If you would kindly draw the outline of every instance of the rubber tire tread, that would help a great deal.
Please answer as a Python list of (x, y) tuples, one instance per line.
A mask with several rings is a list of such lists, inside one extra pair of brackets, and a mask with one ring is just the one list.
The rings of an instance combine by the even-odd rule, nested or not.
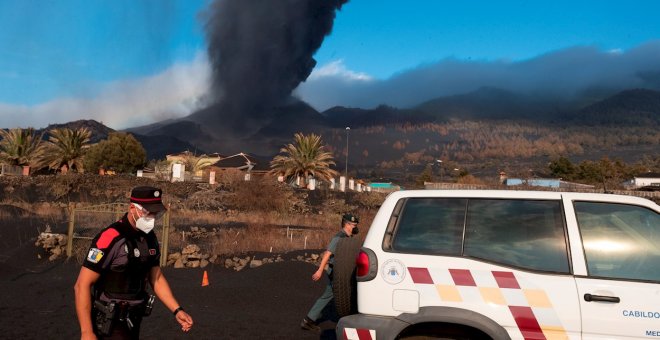
[(344, 238), (339, 240), (334, 257), (334, 263), (332, 275), (332, 285), (335, 305), (337, 314), (340, 318), (357, 312), (357, 285), (355, 273), (356, 271), (356, 258), (360, 250), (362, 244), (361, 240), (356, 237)]

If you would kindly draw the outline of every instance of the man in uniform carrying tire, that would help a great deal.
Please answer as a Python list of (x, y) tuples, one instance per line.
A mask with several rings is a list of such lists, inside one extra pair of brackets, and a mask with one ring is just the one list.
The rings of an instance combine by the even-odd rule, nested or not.
[(191, 316), (186, 313), (177, 302), (159, 266), (160, 252), (157, 239), (153, 230), (155, 219), (166, 209), (162, 202), (162, 190), (144, 185), (133, 189), (131, 193), (129, 210), (122, 218), (101, 231), (93, 240), (74, 287), (76, 309), (81, 331), (81, 339), (139, 339), (141, 318), (150, 314), (154, 297), (146, 292), (147, 281), (151, 284), (155, 294), (172, 313), (184, 332), (190, 331), (193, 323)]
[(358, 228), (359, 218), (351, 214), (345, 214), (342, 216), (341, 229), (330, 241), (326, 250), (323, 254), (321, 262), (317, 271), (312, 276), (313, 281), (318, 281), (321, 277), (328, 263), (329, 269), (327, 273), (328, 279), (328, 283), (325, 290), (317, 300), (302, 321), (300, 325), (302, 329), (319, 332), (321, 328), (317, 325), (323, 310), (333, 298), (332, 275), (335, 253), (340, 239), (350, 237), (358, 233)]

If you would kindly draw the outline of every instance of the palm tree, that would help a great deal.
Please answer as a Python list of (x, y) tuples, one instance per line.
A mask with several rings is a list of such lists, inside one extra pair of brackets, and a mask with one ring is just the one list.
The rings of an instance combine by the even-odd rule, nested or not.
[(83, 127), (75, 130), (68, 128), (49, 130), (50, 137), (46, 145), (46, 150), (45, 161), (50, 169), (62, 169), (65, 165), (67, 170), (74, 170), (78, 172), (84, 172), (83, 158), (86, 150), (90, 145), (91, 130)]
[(215, 163), (219, 159), (213, 159), (208, 157), (204, 154), (199, 156), (197, 156), (193, 153), (189, 151), (184, 151), (181, 155), (181, 159), (174, 162), (176, 163), (180, 163), (184, 165), (186, 170), (191, 172), (196, 173), (211, 165)]
[(0, 142), (0, 161), (12, 166), (29, 166), (34, 169), (39, 167), (41, 163), (41, 158), (44, 152), (42, 141), (43, 134), (37, 135), (34, 128), (15, 128), (7, 130), (0, 129), (0, 136), (2, 139)]
[(305, 135), (298, 133), (294, 135), (294, 144), (289, 144), (280, 149), (281, 154), (274, 157), (270, 164), (271, 169), (270, 174), (281, 175), (288, 179), (298, 176), (305, 178), (310, 176), (327, 181), (340, 174), (329, 167), (335, 164), (332, 154), (325, 151), (320, 136), (315, 134)]

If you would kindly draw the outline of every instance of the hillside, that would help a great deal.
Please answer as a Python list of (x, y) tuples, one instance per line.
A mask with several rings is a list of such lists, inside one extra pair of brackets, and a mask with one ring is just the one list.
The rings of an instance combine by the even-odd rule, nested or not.
[[(306, 133), (323, 130), (327, 125), (324, 116), (304, 102), (293, 99), (279, 107), (255, 108), (250, 112), (237, 112), (233, 107), (222, 104), (216, 104), (203, 109), (185, 117), (165, 122), (127, 129), (127, 132), (144, 134), (146, 136), (167, 136), (186, 142), (190, 146), (187, 150), (196, 150), (200, 152), (230, 154), (241, 152), (250, 153), (262, 156), (272, 156), (284, 144), (290, 141), (294, 133), (299, 132)], [(179, 152), (184, 149), (169, 150), (169, 152)]]
[[(576, 160), (610, 158), (633, 162), (660, 154), (660, 92), (639, 89), (620, 92), (596, 102), (591, 97), (587, 106), (569, 111), (570, 103), (543, 104), (527, 97), (492, 88), (483, 88), (464, 95), (440, 98), (419, 105), (412, 109), (402, 109), (385, 106), (368, 109), (336, 107), (320, 113), (302, 101), (292, 100), (284, 106), (270, 108), (263, 112), (243, 115), (226, 106), (214, 105), (187, 117), (129, 129), (144, 146), (150, 159), (163, 159), (166, 154), (189, 150), (199, 153), (234, 154), (240, 152), (250, 153), (265, 159), (271, 159), (284, 144), (291, 142), (294, 132), (319, 133), (335, 157), (337, 169), (344, 168), (348, 159), (349, 171), (353, 173), (405, 176), (416, 175), (428, 164), (440, 158), (477, 175), (489, 176), (501, 169), (527, 168), (546, 163), (551, 158), (562, 154)], [(83, 120), (49, 127), (89, 127), (94, 142), (103, 139), (113, 130), (95, 121)], [(348, 154), (346, 140), (349, 135)]]
[(331, 108), (323, 112), (330, 127), (341, 128), (348, 126), (355, 127), (364, 127), (380, 125), (401, 124), (408, 123), (415, 124), (419, 124), (436, 121), (436, 117), (421, 110), (413, 109), (399, 109), (385, 105), (381, 105), (374, 109), (347, 108), (339, 106)]
[(417, 106), (418, 109), (442, 119), (447, 119), (451, 118), (471, 120), (478, 119), (504, 119), (527, 118), (542, 108), (530, 98), (508, 91), (496, 88), (486, 87), (481, 88), (469, 93), (432, 99)]
[(656, 91), (644, 89), (634, 89), (621, 92), (584, 108), (575, 114), (573, 122), (578, 124), (597, 125), (624, 125), (633, 126), (656, 125), (660, 124), (660, 91)]
[(39, 133), (45, 132), (44, 138), (48, 139), (49, 136), (47, 132), (53, 129), (59, 129), (68, 128), (74, 130), (82, 128), (87, 128), (91, 133), (90, 143), (96, 143), (101, 140), (107, 139), (109, 133), (114, 132), (115, 130), (106, 126), (101, 123), (94, 120), (78, 120), (62, 124), (53, 124), (49, 125), (45, 128), (37, 131)]

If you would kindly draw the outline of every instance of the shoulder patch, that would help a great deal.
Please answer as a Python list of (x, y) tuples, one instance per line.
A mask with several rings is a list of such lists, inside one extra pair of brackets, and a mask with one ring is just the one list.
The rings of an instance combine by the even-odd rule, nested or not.
[(96, 247), (100, 249), (104, 249), (108, 247), (113, 240), (119, 235), (119, 233), (116, 229), (112, 228), (109, 228), (102, 232), (102, 233), (99, 238), (96, 242)]
[(91, 248), (87, 256), (87, 260), (92, 263), (97, 263), (100, 261), (104, 254), (103, 251), (100, 250), (96, 248)]

